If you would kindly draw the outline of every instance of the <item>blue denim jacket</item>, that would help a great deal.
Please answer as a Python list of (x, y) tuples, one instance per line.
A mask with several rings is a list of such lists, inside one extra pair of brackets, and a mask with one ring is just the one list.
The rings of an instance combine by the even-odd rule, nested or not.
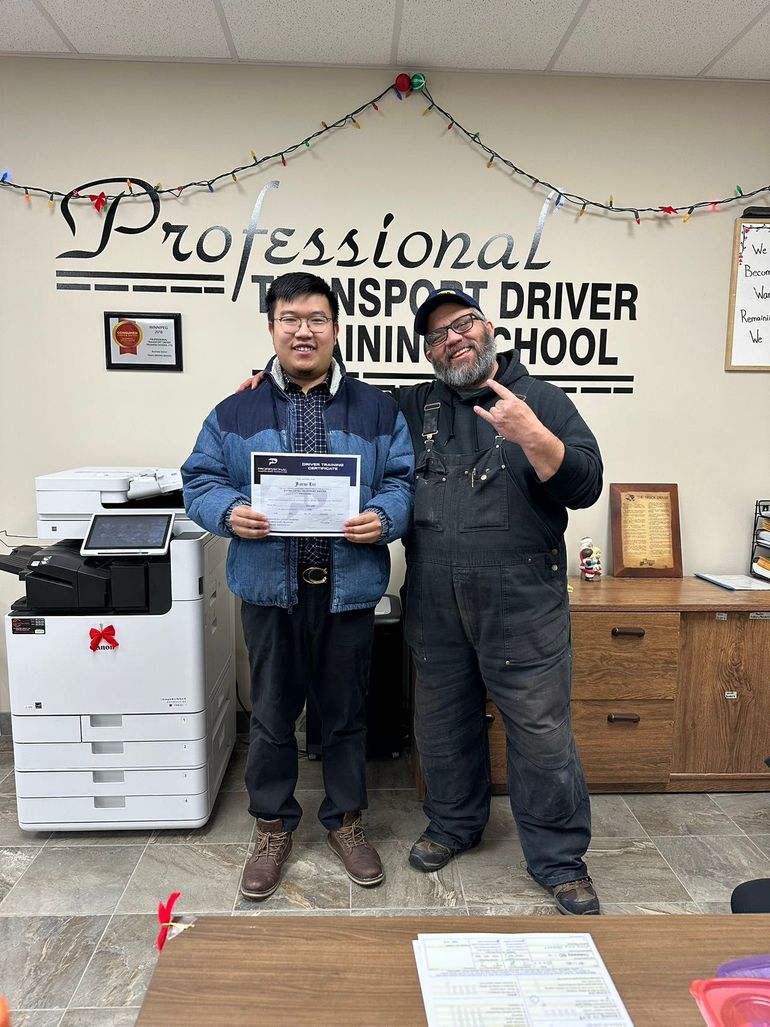
[[(375, 509), (383, 520), (383, 535), (377, 544), (353, 544), (342, 538), (331, 539), (331, 611), (338, 612), (375, 606), (384, 593), (389, 580), (390, 562), (387, 544), (403, 536), (409, 527), (413, 498), (414, 457), (406, 421), (392, 398), (371, 386), (344, 374), (344, 369), (335, 364), (331, 385), (332, 397), (324, 408), (329, 453), (361, 456), (361, 510)], [(266, 378), (256, 390), (237, 393), (222, 401), (206, 418), (193, 451), (182, 468), (186, 512), (196, 523), (214, 534), (232, 537), (226, 518), (234, 505), (250, 505), (250, 455), (253, 451), (293, 452), (293, 428), (289, 401), (271, 372), (275, 357), (266, 368)], [(231, 591), (245, 601), (257, 605), (291, 608), (297, 601), (297, 540), (270, 536), (260, 541), (231, 537), (227, 563), (227, 579)]]

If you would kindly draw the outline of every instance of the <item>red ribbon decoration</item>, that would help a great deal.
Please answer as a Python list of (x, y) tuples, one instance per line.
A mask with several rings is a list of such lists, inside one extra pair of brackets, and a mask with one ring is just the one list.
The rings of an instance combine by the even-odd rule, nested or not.
[(119, 644), (115, 637), (115, 627), (112, 625), (108, 625), (102, 629), (90, 629), (90, 649), (94, 653), (102, 642), (107, 643), (111, 649), (119, 648)]
[(161, 927), (157, 939), (157, 947), (159, 952), (161, 952), (166, 941), (169, 929), (171, 925), (171, 918), (173, 907), (180, 896), (181, 892), (172, 892), (165, 904), (159, 901), (158, 908), (158, 917)]
[(667, 206), (663, 206), (658, 209), (662, 212), (671, 215), (678, 214), (678, 209), (672, 206), (668, 205)]
[(103, 191), (96, 195), (89, 195), (89, 199), (93, 204), (97, 212), (100, 212), (102, 208), (106, 205), (106, 196)]

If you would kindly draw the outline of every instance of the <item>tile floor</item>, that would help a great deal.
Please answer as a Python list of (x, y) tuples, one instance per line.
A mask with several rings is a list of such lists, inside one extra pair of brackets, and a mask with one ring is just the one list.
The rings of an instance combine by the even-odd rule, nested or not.
[[(384, 860), (387, 876), (383, 885), (367, 891), (348, 882), (314, 814), (321, 799), (321, 763), (302, 760), (298, 795), (305, 811), (281, 888), (264, 903), (247, 902), (237, 889), (253, 831), (243, 785), (246, 744), (239, 739), (210, 823), (198, 830), (30, 834), (17, 828), (10, 739), (0, 736), (0, 990), (11, 1003), (13, 1027), (127, 1027), (133, 1025), (156, 960), (157, 903), (176, 889), (182, 893), (176, 912), (233, 915), (283, 914), (287, 915), (502, 914), (556, 915), (548, 896), (526, 876), (506, 797), (497, 797), (483, 844), (434, 875), (422, 875), (407, 866), (408, 849), (425, 824), (407, 759), (370, 762), (368, 829)], [(741, 881), (770, 874), (770, 794), (600, 795), (593, 798), (593, 841), (587, 858), (606, 914), (728, 913), (730, 890)]]

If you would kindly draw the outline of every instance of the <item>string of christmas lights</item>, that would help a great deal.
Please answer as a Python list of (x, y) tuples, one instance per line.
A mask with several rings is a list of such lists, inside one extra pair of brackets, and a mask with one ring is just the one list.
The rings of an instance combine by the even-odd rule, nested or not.
[(536, 177), (481, 141), (479, 132), (472, 133), (457, 121), (456, 117), (436, 103), (426, 86), (422, 91), (429, 105), (422, 114), (427, 115), (434, 109), (448, 121), (447, 131), (458, 130), (487, 156), (487, 168), (491, 169), (497, 162), (509, 168), (512, 172), (529, 180), (533, 186), (541, 186), (555, 194), (554, 207), (559, 209), (566, 201), (580, 208), (578, 216), (583, 216), (589, 207), (613, 214), (631, 214), (636, 223), (641, 224), (641, 214), (662, 215), (667, 216), (683, 214), (682, 221), (687, 222), (695, 211), (706, 207), (713, 211), (723, 205), (740, 200), (745, 201), (770, 190), (770, 184), (745, 192), (740, 185), (736, 185), (734, 194), (717, 200), (705, 200), (678, 205), (644, 206), (616, 206), (612, 194), (606, 203), (599, 202), (561, 188), (544, 179)]
[[(566, 202), (578, 209), (579, 218), (589, 209), (615, 215), (631, 215), (637, 224), (641, 224), (641, 216), (665, 217), (682, 215), (682, 221), (687, 222), (695, 212), (705, 208), (714, 211), (723, 206), (738, 201), (746, 201), (770, 190), (770, 184), (746, 191), (739, 185), (734, 186), (734, 194), (718, 199), (709, 199), (677, 205), (644, 206), (640, 205), (616, 206), (613, 194), (604, 202), (594, 200), (555, 185), (541, 177), (537, 177), (482, 141), (479, 132), (471, 132), (433, 98), (427, 87), (424, 75), (400, 73), (392, 83), (376, 96), (332, 122), (321, 121), (321, 128), (292, 144), (274, 153), (259, 157), (254, 150), (250, 151), (251, 161), (208, 178), (193, 180), (172, 188), (164, 188), (159, 182), (155, 187), (155, 194), (178, 197), (188, 189), (205, 189), (213, 193), (216, 184), (228, 180), (237, 183), (239, 174), (252, 171), (266, 164), (280, 162), (283, 167), (287, 166), (287, 157), (310, 148), (313, 143), (329, 133), (350, 124), (358, 129), (362, 127), (358, 117), (370, 108), (379, 112), (378, 102), (392, 92), (399, 101), (411, 94), (421, 94), (426, 101), (425, 116), (435, 111), (447, 121), (447, 131), (455, 131), (462, 135), (485, 156), (487, 170), (501, 165), (530, 182), (533, 187), (541, 187), (554, 196), (553, 207), (559, 210)], [(72, 190), (65, 191), (30, 185), (22, 185), (12, 181), (9, 170), (4, 170), (0, 175), (0, 189), (11, 190), (23, 195), (25, 203), (29, 203), (33, 193), (48, 196), (48, 206), (53, 207), (56, 199), (69, 198), (91, 203), (98, 213), (117, 196), (103, 193), (82, 195)], [(145, 189), (134, 189), (131, 180), (126, 179), (126, 191), (133, 197), (149, 195)]]

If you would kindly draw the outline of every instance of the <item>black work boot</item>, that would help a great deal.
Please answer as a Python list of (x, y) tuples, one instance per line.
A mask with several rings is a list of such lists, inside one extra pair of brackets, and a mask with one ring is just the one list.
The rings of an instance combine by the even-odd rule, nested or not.
[(243, 896), (252, 899), (265, 899), (276, 890), (280, 882), (283, 865), (291, 852), (292, 844), (292, 834), (283, 830), (283, 823), (282, 819), (268, 820), (258, 819), (256, 839), (253, 851), (244, 868), (240, 889)]
[(580, 879), (562, 883), (547, 888), (553, 894), (558, 911), (565, 915), (600, 915), (600, 906), (598, 898), (590, 877)]
[(424, 833), (414, 844), (410, 851), (408, 862), (414, 868), (423, 872), (436, 872), (448, 864), (458, 850), (447, 846), (431, 839)]

